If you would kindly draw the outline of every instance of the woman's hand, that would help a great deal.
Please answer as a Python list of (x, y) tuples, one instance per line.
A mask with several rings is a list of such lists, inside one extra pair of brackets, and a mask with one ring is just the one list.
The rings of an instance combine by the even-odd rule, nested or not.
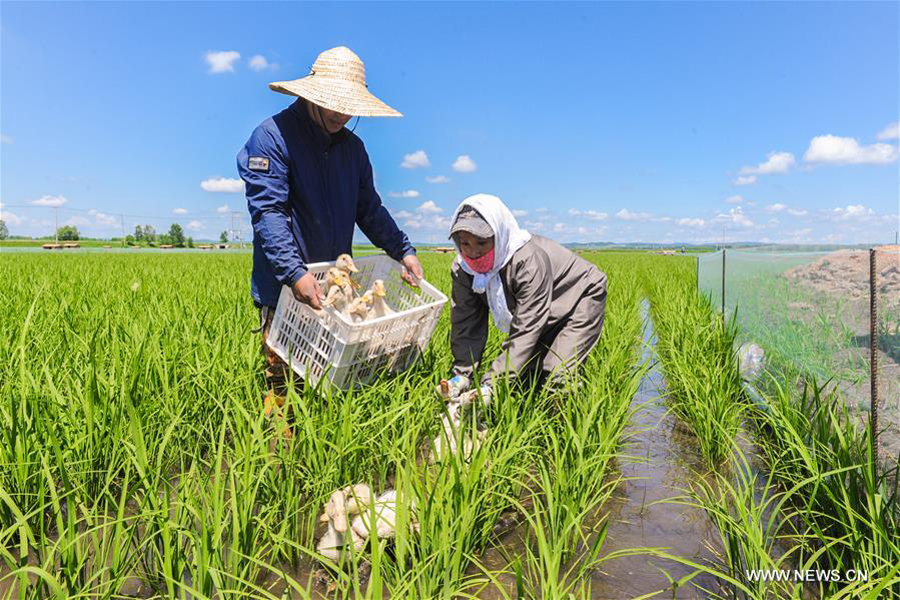
[(401, 264), (404, 266), (401, 274), (402, 279), (412, 286), (414, 287), (418, 287), (418, 280), (424, 279), (423, 269), (416, 255), (414, 254), (409, 254), (402, 259)]

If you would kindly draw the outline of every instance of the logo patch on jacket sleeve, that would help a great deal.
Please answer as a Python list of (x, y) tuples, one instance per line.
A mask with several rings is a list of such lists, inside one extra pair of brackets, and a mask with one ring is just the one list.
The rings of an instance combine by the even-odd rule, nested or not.
[(264, 157), (250, 156), (248, 159), (248, 167), (250, 170), (268, 172), (269, 170), (269, 159)]

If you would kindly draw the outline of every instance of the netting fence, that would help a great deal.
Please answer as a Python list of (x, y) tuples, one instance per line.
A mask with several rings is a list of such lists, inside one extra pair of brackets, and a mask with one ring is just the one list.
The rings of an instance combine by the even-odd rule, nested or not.
[[(871, 398), (877, 397), (880, 455), (896, 460), (900, 452), (900, 246), (884, 246), (874, 250), (874, 270), (870, 250), (845, 250), (810, 252), (777, 252), (769, 250), (726, 250), (699, 256), (697, 266), (698, 287), (709, 295), (714, 305), (724, 307), (725, 318), (737, 317), (740, 333), (739, 354), (745, 367), (761, 367), (777, 378), (791, 373), (814, 379), (838, 392), (852, 415), (867, 424), (872, 407)], [(872, 362), (878, 362), (874, 389), (871, 377)], [(877, 351), (873, 353), (873, 321)], [(873, 290), (876, 312), (872, 312)]]

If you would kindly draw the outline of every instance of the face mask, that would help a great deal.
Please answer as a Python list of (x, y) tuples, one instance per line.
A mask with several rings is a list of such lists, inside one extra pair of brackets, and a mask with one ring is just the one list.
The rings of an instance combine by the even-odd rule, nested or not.
[(468, 266), (476, 273), (487, 273), (493, 268), (494, 262), (494, 257), (495, 255), (493, 247), (489, 252), (476, 259), (471, 259), (463, 254), (463, 258)]

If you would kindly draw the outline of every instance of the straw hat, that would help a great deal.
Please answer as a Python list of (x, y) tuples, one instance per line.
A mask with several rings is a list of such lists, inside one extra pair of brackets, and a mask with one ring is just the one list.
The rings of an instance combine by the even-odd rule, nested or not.
[(364, 65), (360, 58), (347, 47), (341, 46), (321, 52), (308, 75), (295, 80), (269, 83), (269, 88), (277, 92), (289, 95), (302, 97), (324, 108), (350, 116), (384, 116), (399, 117), (403, 115), (384, 103), (367, 90)]

